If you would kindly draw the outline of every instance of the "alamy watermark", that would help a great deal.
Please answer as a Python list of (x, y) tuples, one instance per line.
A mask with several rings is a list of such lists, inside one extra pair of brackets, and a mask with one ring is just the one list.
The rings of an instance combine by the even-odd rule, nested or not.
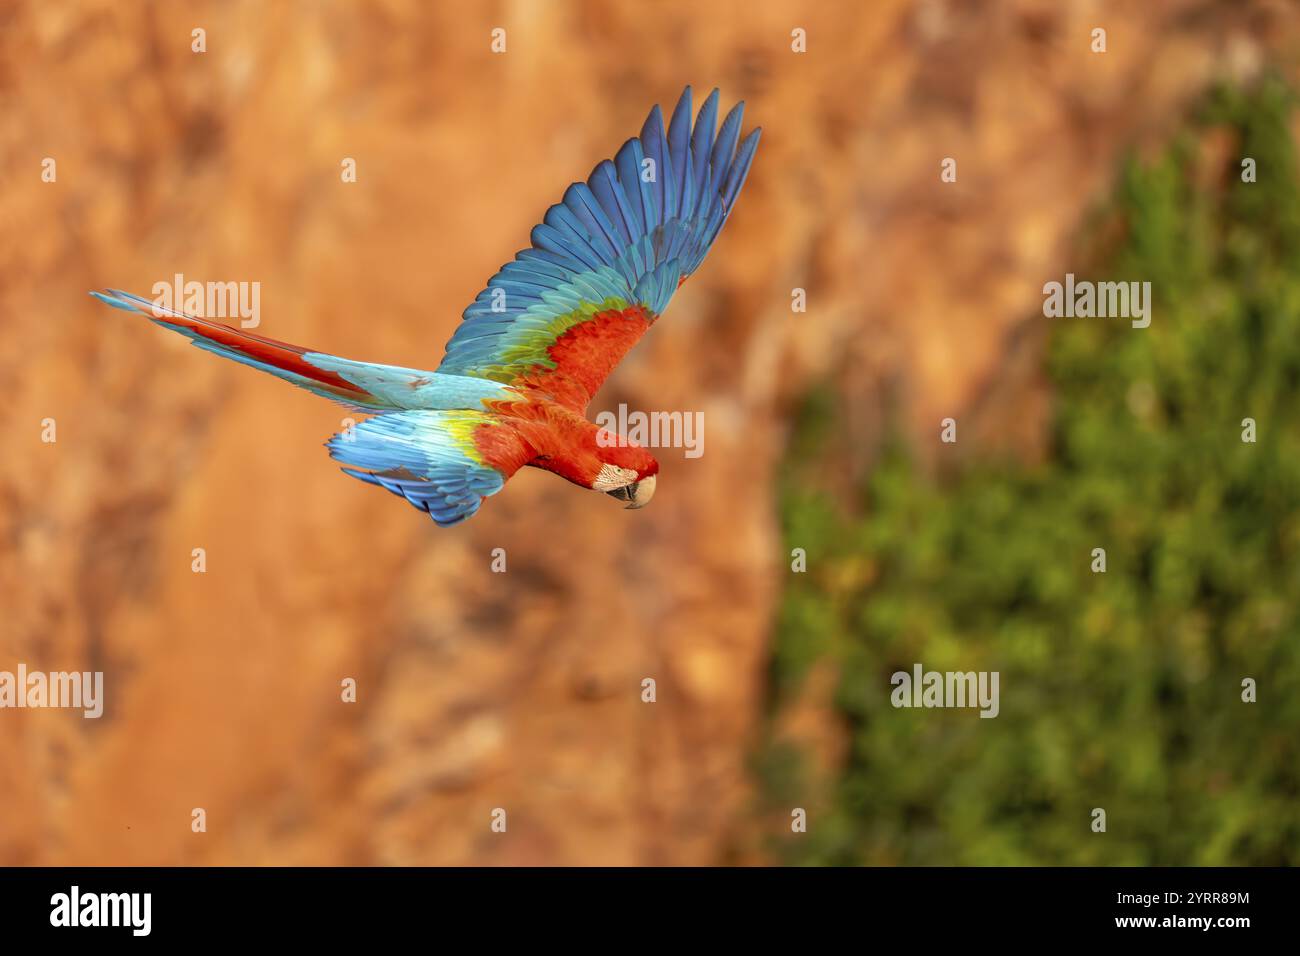
[(83, 892), (78, 885), (72, 885), (68, 893), (55, 893), (51, 898), (50, 925), (54, 927), (119, 927), (130, 928), (134, 936), (148, 936), (151, 931), (152, 894), (148, 892), (97, 893)]
[(260, 323), (260, 282), (210, 281), (205, 283), (185, 280), (183, 274), (176, 273), (171, 282), (161, 281), (154, 283), (152, 290), (156, 316), (163, 319), (166, 311), (181, 312), (201, 318), (218, 319), (239, 319), (241, 328), (256, 328)]
[(603, 411), (595, 415), (595, 423), (601, 430), (597, 436), (597, 443), (602, 447), (618, 447), (630, 443), (649, 448), (683, 448), (685, 458), (700, 458), (704, 449), (704, 415), (703, 411), (689, 412), (653, 412), (629, 411), (626, 404), (619, 404), (617, 412)]
[(1043, 315), (1050, 318), (1067, 317), (1129, 318), (1133, 328), (1147, 328), (1151, 321), (1151, 282), (1108, 282), (1076, 281), (1073, 273), (1066, 273), (1065, 282), (1049, 281), (1043, 287), (1044, 300)]
[(921, 663), (915, 663), (912, 672), (898, 671), (891, 676), (890, 683), (895, 687), (891, 694), (891, 704), (896, 708), (922, 707), (965, 708), (980, 708), (980, 718), (995, 718), (1000, 711), (999, 692), (1000, 672), (951, 672), (925, 671)]
[(81, 709), (85, 718), (99, 718), (103, 712), (103, 672), (57, 672), (29, 671), (24, 663), (19, 663), (16, 672), (0, 671), (0, 708), (60, 708)]

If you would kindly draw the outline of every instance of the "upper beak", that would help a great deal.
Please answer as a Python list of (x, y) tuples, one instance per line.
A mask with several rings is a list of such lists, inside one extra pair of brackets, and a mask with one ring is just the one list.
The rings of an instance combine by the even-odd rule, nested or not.
[(641, 480), (607, 492), (610, 496), (628, 502), (626, 509), (639, 509), (648, 504), (654, 494), (656, 483), (656, 476), (652, 475)]

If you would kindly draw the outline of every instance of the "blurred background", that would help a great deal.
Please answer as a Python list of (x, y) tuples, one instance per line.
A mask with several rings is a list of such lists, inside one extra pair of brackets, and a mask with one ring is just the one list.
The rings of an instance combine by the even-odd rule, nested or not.
[[(1300, 202), (1295, 161), (1300, 10), (1282, 0), (741, 2), (255, 3), (10, 2), (0, 8), (0, 365), (9, 438), (0, 475), (0, 669), (103, 670), (106, 702), (99, 721), (61, 710), (0, 710), (0, 864), (1286, 864), (1300, 853)], [(398, 500), (339, 474), (321, 446), (347, 412), (96, 304), (85, 291), (109, 285), (145, 294), (170, 277), (261, 282), (261, 334), (353, 358), (433, 368), (462, 310), (564, 189), (638, 130), (652, 103), (671, 107), (685, 84), (747, 101), (746, 124), (765, 131), (744, 195), (708, 260), (591, 407), (705, 412), (704, 456), (665, 448), (654, 507), (633, 515), (544, 474), (522, 472), (467, 525), (442, 531)], [(893, 710), (888, 676), (919, 661), (929, 669), (1000, 671), (1001, 713)], [(1152, 324), (1042, 317), (1042, 285), (1066, 274), (1153, 282)], [(1240, 183), (1240, 157), (1257, 159), (1258, 182)], [(959, 422), (956, 444), (938, 441), (944, 417)], [(1094, 547), (1107, 548), (1107, 574), (1089, 571)], [(790, 832), (794, 807), (808, 811), (808, 833)], [(493, 809), (508, 810), (508, 833), (490, 832)], [(1241, 442), (1242, 418), (1258, 421), (1258, 442)], [(492, 549), (506, 549), (508, 573), (491, 572)], [(1245, 677), (1258, 681), (1258, 703), (1240, 701)], [(357, 182), (340, 181), (342, 159), (356, 159)], [(957, 182), (940, 181), (942, 159), (956, 159)], [(1107, 833), (1090, 830), (1095, 807), (1107, 809)]]

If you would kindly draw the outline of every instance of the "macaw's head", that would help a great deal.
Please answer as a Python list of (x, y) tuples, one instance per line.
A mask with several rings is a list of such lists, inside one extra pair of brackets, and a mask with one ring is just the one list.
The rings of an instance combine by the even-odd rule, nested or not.
[(591, 488), (605, 493), (621, 501), (627, 502), (626, 508), (633, 509), (644, 507), (654, 495), (659, 465), (656, 459), (646, 450), (611, 432), (603, 430), (597, 443), (597, 457), (600, 463), (599, 470), (591, 484)]

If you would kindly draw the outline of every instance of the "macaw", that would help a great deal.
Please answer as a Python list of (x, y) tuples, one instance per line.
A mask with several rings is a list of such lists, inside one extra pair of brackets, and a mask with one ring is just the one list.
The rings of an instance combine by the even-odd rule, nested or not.
[(715, 134), (719, 95), (714, 89), (691, 124), (692, 95), (687, 86), (666, 129), (659, 106), (653, 107), (640, 133), (593, 170), (586, 183), (574, 183), (531, 232), (531, 244), (497, 272), (466, 310), (435, 372), (356, 361), (280, 342), (111, 289), (90, 293), (110, 306), (138, 313), (191, 339), (197, 347), (274, 375), (304, 389), (374, 416), (331, 438), (325, 445), (347, 474), (399, 495), (446, 528), (467, 520), (523, 466), (533, 466), (641, 509), (654, 495), (659, 465), (649, 451), (586, 420), (586, 408), (607, 376), (663, 312), (676, 290), (700, 265), (733, 208), (754, 157), (761, 130), (756, 128), (738, 145), (744, 101), (730, 110)]

